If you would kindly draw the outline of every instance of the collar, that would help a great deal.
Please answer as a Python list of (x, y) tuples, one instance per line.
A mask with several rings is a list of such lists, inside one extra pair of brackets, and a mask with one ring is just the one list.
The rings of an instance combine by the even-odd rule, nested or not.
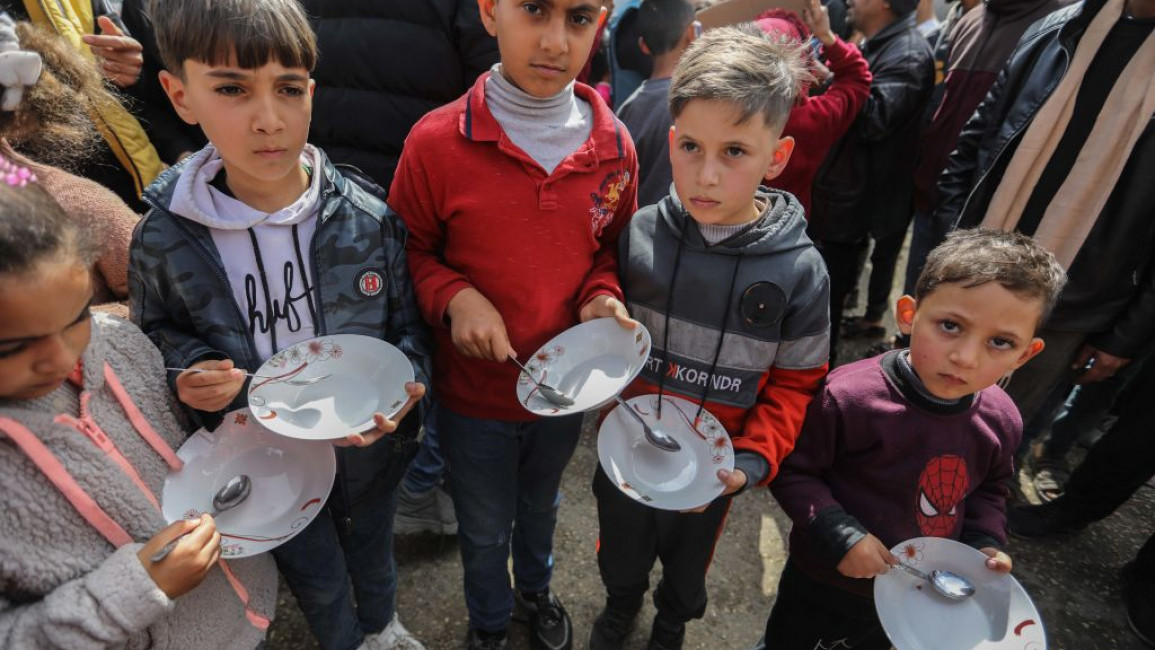
[[(590, 104), (593, 110), (593, 123), (589, 140), (575, 151), (570, 158), (579, 166), (595, 167), (602, 162), (625, 157), (625, 149), (623, 127), (594, 89), (582, 83), (575, 83), (574, 95)], [(466, 95), (459, 119), (459, 131), (464, 138), (476, 142), (496, 142), (503, 150), (516, 149), (490, 111), (485, 101), (485, 84), (492, 72), (486, 72), (480, 76)]]
[(927, 394), (921, 382), (911, 370), (904, 372), (900, 357), (906, 350), (895, 350), (884, 354), (880, 361), (880, 366), (888, 382), (892, 385), (901, 393), (903, 397), (921, 410), (937, 415), (947, 416), (961, 414), (970, 409), (974, 402), (974, 394), (968, 395), (954, 402), (950, 402), (935, 398)]

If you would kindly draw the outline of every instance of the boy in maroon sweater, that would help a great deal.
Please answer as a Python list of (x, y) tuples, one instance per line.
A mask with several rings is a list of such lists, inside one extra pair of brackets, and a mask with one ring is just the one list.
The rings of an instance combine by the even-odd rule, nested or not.
[(816, 647), (891, 648), (872, 604), (872, 578), (898, 562), (888, 549), (907, 539), (922, 536), (948, 537), (967, 543), (988, 556), (987, 569), (1009, 573), (1012, 560), (1000, 550), (1005, 542), (1005, 482), (1013, 476), (1012, 464), (1023, 426), (1014, 403), (995, 383), (1008, 372), (1017, 369), (1043, 349), (1043, 341), (1033, 336), (1061, 289), (1065, 274), (1052, 255), (1025, 236), (988, 230), (956, 232), (930, 254), (913, 296), (902, 296), (895, 310), (900, 332), (911, 337), (911, 347), (837, 368), (812, 402), (794, 453), (787, 457), (771, 490), (793, 522), (788, 558), (765, 632), (766, 647), (776, 650), (811, 650)]
[[(553, 564), (552, 545), (561, 476), (580, 436), (581, 414), (541, 419), (524, 410), (515, 397), (518, 370), (507, 358), (530, 355), (555, 335), (581, 321), (613, 315), (630, 328), (617, 277), (615, 240), (636, 207), (637, 160), (629, 134), (593, 89), (574, 82), (589, 53), (606, 11), (599, 0), (479, 0), (482, 21), (497, 39), (501, 61), (458, 101), (429, 113), (410, 132), (389, 195), (391, 205), (410, 229), (407, 249), (419, 306), (435, 333), (434, 375), (438, 378), (436, 416), (449, 467), (463, 561), (470, 648), (503, 649), (514, 599), (530, 615), (536, 646), (556, 650), (572, 646), (569, 617), (549, 587)], [(515, 590), (511, 590), (507, 565), (512, 550)]]

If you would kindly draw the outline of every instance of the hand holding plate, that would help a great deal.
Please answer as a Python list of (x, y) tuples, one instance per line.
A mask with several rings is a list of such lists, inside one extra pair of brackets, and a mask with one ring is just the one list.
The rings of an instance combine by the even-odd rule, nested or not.
[(409, 382), (404, 386), (409, 397), (406, 403), (391, 421), (385, 415), (379, 412), (373, 415), (375, 427), (359, 434), (353, 434), (334, 442), (334, 445), (341, 447), (366, 447), (372, 445), (383, 437), (395, 432), (401, 421), (423, 397), (426, 391), (425, 386), (419, 382)]
[(611, 296), (604, 294), (600, 294), (588, 301), (580, 310), (579, 319), (583, 323), (596, 318), (609, 317), (615, 318), (619, 325), (626, 329), (631, 330), (637, 327), (638, 322), (629, 317), (628, 310), (622, 302)]
[[(719, 497), (726, 496), (733, 494), (745, 487), (748, 481), (748, 477), (743, 470), (737, 470), (729, 471), (725, 469), (718, 469), (717, 474), (720, 481), (725, 485), (725, 489)], [(683, 511), (687, 513), (702, 513), (708, 508), (710, 504), (706, 504), (697, 508)]]
[(983, 547), (980, 551), (989, 558), (985, 564), (988, 569), (1001, 573), (1009, 573), (1012, 571), (1013, 563), (1009, 555), (998, 549), (993, 547)]
[(846, 577), (868, 579), (887, 572), (891, 566), (900, 562), (879, 539), (871, 534), (867, 534), (864, 538), (858, 541), (843, 557), (837, 566), (838, 571)]

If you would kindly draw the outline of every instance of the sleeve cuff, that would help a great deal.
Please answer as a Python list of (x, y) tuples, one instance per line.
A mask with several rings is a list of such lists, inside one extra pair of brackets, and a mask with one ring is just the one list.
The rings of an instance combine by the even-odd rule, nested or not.
[(748, 479), (746, 485), (733, 496), (740, 494), (752, 486), (760, 485), (768, 478), (770, 471), (769, 462), (759, 454), (748, 451), (736, 451), (734, 469), (743, 471)]
[(833, 564), (837, 564), (855, 544), (864, 538), (868, 533), (864, 526), (840, 507), (833, 507), (822, 511), (811, 520), (807, 527), (807, 534), (818, 546), (823, 555)]
[(125, 545), (119, 549), (85, 579), (87, 588), (109, 617), (119, 626), (132, 632), (142, 631), (173, 608), (175, 603), (155, 584), (136, 555), (143, 544), (135, 543)]

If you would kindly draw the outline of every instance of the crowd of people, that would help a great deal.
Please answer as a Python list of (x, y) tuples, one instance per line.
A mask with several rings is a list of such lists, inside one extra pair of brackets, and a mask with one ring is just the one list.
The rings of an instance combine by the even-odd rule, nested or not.
[[(537, 649), (620, 650), (637, 625), (654, 564), (661, 563), (647, 648), (677, 650), (707, 605), (706, 576), (734, 498), (774, 498), (792, 522), (788, 553), (758, 649), (891, 648), (872, 601), (872, 580), (900, 561), (890, 549), (913, 536), (950, 537), (986, 555), (984, 571), (1011, 572), (1007, 538), (1074, 534), (1114, 511), (1155, 474), (1155, 438), (1145, 430), (1144, 397), (1155, 376), (1146, 358), (1155, 335), (1155, 222), (1148, 218), (1155, 191), (1155, 0), (956, 0), (938, 20), (928, 0), (807, 0), (726, 25), (704, 24), (714, 2), (678, 0), (255, 0), (0, 0), (0, 32), (0, 466), (0, 645), (4, 648), (263, 648), (282, 579), (323, 650), (420, 650), (426, 646), (400, 622), (393, 535), (423, 532), (459, 536), (469, 650), (505, 649), (512, 615), (526, 617)], [(198, 428), (213, 430), (247, 404), (247, 377), (278, 351), (325, 334), (363, 334), (394, 344), (414, 366), (403, 409), (335, 442), (338, 473), (324, 509), (304, 530), (268, 554), (226, 561), (212, 515), (166, 523), (159, 502), (166, 474), (183, 467), (175, 451)], [(723, 494), (693, 511), (662, 511), (641, 503), (599, 467), (593, 477), (605, 604), (590, 630), (575, 630), (552, 581), (560, 480), (581, 437), (583, 414), (536, 418), (517, 399), (520, 360), (569, 327), (601, 317), (652, 335), (650, 357), (623, 397), (677, 397), (694, 404), (689, 426), (725, 428), (734, 469), (717, 472)], [(1155, 535), (1121, 572), (1127, 616), (1138, 638), (1155, 648)], [(838, 359), (840, 339), (873, 341), (867, 359)], [(1091, 436), (1085, 462), (1070, 467), (1072, 448)], [(866, 268), (865, 313), (851, 316)], [(1043, 504), (1026, 503), (1020, 484), (1030, 483)], [(891, 305), (896, 275), (906, 294)], [(909, 235), (907, 268), (897, 267)]]

